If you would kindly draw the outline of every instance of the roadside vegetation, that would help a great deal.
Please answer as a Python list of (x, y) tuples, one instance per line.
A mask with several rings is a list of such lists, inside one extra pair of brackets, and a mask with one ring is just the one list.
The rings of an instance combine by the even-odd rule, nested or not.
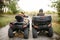
[(8, 24), (12, 21), (14, 20), (14, 15), (5, 15), (1, 17), (0, 18), (0, 28), (3, 27)]
[[(0, 0), (0, 28), (3, 27), (9, 23), (14, 20), (14, 15), (20, 12), (19, 11), (16, 6), (17, 5), (18, 0)], [(7, 9), (5, 9), (5, 11), (4, 11), (4, 8), (7, 8)], [(3, 9), (3, 10), (2, 10)], [(8, 10), (7, 10), (8, 9)]]
[(55, 1), (52, 0), (52, 4), (51, 7), (55, 8), (57, 10), (57, 14), (58, 16), (53, 17), (53, 22), (54, 20), (53, 24), (53, 28), (54, 32), (58, 33), (60, 36), (60, 0), (53, 0)]
[(60, 35), (60, 17), (56, 16), (51, 17), (53, 18), (52, 21), (52, 25), (54, 32)]
[(51, 23), (53, 24), (52, 28), (53, 27), (54, 32), (60, 35), (60, 24), (56, 23)]

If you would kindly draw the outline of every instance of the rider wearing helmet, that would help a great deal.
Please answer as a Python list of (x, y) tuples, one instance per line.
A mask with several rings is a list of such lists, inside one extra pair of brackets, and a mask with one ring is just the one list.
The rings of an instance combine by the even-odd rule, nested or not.
[(36, 15), (39, 16), (44, 16), (46, 14), (43, 13), (43, 9), (40, 9), (38, 14)]
[[(46, 14), (43, 13), (43, 9), (40, 9), (38, 14), (36, 15), (39, 16), (44, 16)], [(52, 24), (47, 25), (50, 26)], [(35, 27), (37, 27), (36, 25)]]
[(24, 18), (24, 16), (25, 16), (23, 12), (19, 13), (19, 14), (15, 16), (15, 18), (18, 22), (22, 22)]

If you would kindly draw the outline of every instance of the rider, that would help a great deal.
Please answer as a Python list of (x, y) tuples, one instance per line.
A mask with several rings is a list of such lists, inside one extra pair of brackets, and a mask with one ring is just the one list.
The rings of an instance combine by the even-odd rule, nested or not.
[(44, 16), (46, 14), (43, 13), (43, 9), (40, 9), (38, 14), (36, 15), (39, 16)]
[(26, 15), (22, 12), (20, 13), (19, 14), (15, 16), (15, 18), (18, 22), (22, 22), (25, 16)]
[(22, 16), (24, 17), (27, 16), (23, 13), (25, 12), (21, 12)]
[[(38, 14), (36, 15), (39, 16), (45, 16), (44, 12), (43, 14), (43, 9), (40, 9)], [(50, 24), (47, 26), (50, 27), (52, 25)], [(35, 24), (35, 28), (39, 28), (36, 26)]]
[[(24, 20), (25, 14), (22, 12), (20, 13), (19, 14), (15, 16), (15, 18), (17, 21), (18, 22), (23, 22)], [(24, 25), (23, 29), (24, 28), (28, 25), (25, 25), (26, 23)]]

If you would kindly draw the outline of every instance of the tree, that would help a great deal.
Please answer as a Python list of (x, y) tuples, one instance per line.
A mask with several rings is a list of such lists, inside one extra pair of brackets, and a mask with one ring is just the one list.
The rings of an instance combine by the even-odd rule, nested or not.
[(3, 11), (2, 9), (4, 5), (4, 4), (3, 0), (0, 0), (0, 14), (4, 12)]
[(8, 7), (10, 11), (12, 11), (13, 14), (17, 14), (16, 13), (20, 11), (18, 10), (17, 9), (17, 5), (16, 7), (17, 3), (17, 0), (11, 0), (13, 1), (10, 0), (8, 5), (6, 6)]
[(56, 8), (57, 9), (58, 17), (58, 23), (60, 23), (60, 0), (56, 0), (52, 2), (52, 7)]
[(56, 0), (52, 2), (52, 7), (56, 8), (57, 10), (58, 15), (60, 18), (60, 0)]

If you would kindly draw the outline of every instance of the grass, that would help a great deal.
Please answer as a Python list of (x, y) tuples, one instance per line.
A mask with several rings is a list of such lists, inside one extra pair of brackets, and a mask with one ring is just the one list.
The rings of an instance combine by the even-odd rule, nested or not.
[(60, 35), (60, 24), (58, 22), (59, 16), (58, 18), (57, 14), (53, 14), (52, 17), (52, 23), (53, 31), (58, 34)]
[(52, 23), (53, 25), (52, 24), (54, 32), (60, 35), (60, 24), (56, 23)]
[(5, 15), (1, 17), (0, 18), (0, 28), (3, 27), (9, 23), (14, 20), (14, 15)]

